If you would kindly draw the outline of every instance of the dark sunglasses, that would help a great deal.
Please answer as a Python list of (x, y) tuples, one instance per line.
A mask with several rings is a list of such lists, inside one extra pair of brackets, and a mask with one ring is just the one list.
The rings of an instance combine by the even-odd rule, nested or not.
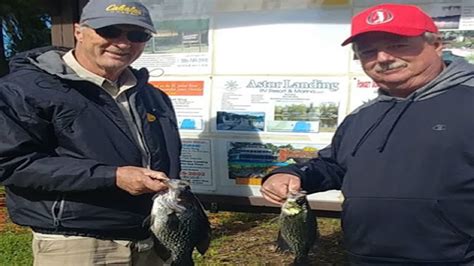
[(107, 26), (101, 28), (95, 29), (95, 32), (102, 37), (108, 39), (112, 39), (120, 37), (124, 32), (126, 33), (126, 37), (130, 42), (139, 43), (147, 42), (152, 36), (152, 35), (144, 31), (135, 30), (129, 31), (125, 31), (117, 27), (113, 26)]

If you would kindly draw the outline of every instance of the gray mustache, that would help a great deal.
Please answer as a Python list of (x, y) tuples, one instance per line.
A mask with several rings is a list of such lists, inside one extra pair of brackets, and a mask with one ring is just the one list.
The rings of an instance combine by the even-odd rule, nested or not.
[(377, 64), (375, 67), (375, 71), (379, 73), (381, 73), (390, 70), (402, 67), (406, 67), (407, 65), (406, 63), (400, 62), (393, 62), (395, 63), (387, 64)]

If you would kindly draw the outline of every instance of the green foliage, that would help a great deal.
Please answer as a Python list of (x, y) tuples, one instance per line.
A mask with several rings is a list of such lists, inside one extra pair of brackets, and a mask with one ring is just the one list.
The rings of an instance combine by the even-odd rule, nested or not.
[(338, 105), (334, 103), (330, 102), (326, 103), (322, 103), (319, 108), (320, 108), (320, 114), (321, 112), (320, 121), (320, 126), (323, 127), (334, 128), (337, 126), (338, 110)]
[(474, 63), (474, 55), (472, 54), (471, 54), (467, 56), (466, 55), (465, 60), (466, 60), (470, 63)]
[(0, 233), (0, 265), (32, 265), (33, 260), (31, 246), (32, 236), (30, 232), (25, 230), (20, 230), (8, 229)]
[(6, 50), (0, 49), (2, 52), (0, 55), (0, 76), (8, 72), (7, 62), (10, 57), (19, 52), (25, 51), (37, 47), (45, 46), (51, 44), (51, 36), (49, 26), (51, 23), (50, 19), (45, 10), (43, 10), (37, 0), (16, 0), (14, 1), (2, 1), (0, 4), (0, 21), (2, 25), (2, 43), (6, 42)]

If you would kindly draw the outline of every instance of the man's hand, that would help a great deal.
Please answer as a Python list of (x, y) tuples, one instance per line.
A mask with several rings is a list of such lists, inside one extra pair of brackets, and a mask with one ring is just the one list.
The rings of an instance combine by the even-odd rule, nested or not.
[(301, 188), (301, 183), (300, 178), (294, 175), (281, 173), (279, 174), (275, 174), (270, 176), (262, 185), (260, 191), (265, 199), (273, 203), (280, 205), (286, 200), (289, 191), (299, 191)]
[(118, 167), (116, 171), (116, 185), (120, 188), (124, 190), (133, 195), (137, 195), (161, 191), (167, 189), (167, 185), (162, 181), (169, 180), (165, 173), (151, 170), (146, 168), (130, 166), (125, 166), (123, 167)]

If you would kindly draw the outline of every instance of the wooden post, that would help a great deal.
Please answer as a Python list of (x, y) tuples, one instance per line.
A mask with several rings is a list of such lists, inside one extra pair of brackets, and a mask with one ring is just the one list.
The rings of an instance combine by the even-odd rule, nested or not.
[(52, 45), (57, 46), (67, 47), (71, 48), (74, 47), (75, 39), (74, 41), (73, 27), (74, 23), (78, 22), (80, 13), (80, 2), (86, 2), (82, 0), (65, 0), (59, 1), (49, 0), (47, 2), (51, 11), (52, 26), (51, 30), (52, 40)]

